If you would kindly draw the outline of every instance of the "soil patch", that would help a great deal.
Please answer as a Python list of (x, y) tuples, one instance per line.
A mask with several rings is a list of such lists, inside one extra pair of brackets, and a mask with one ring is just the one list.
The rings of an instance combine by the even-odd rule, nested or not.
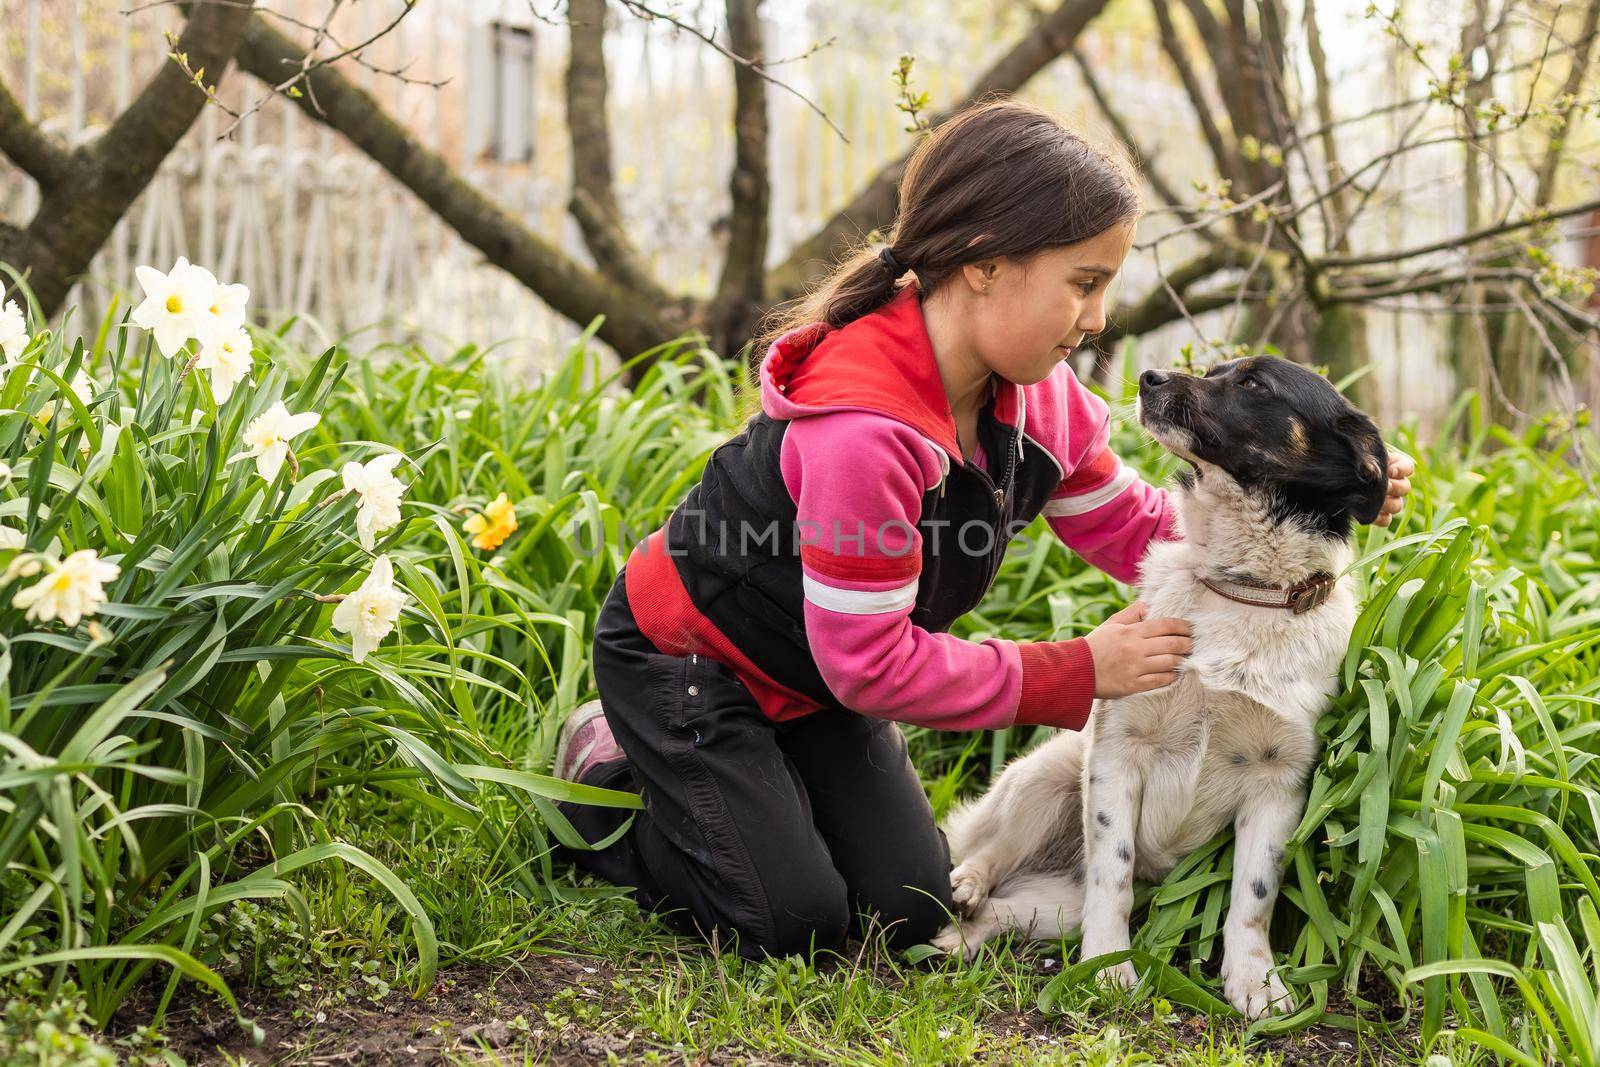
[[(238, 990), (242, 1013), (262, 1028), (265, 1040), (258, 1045), (239, 1027), (225, 1005), (213, 999), (190, 1000), (170, 1010), (164, 1029), (169, 1048), (193, 1065), (247, 1061), (253, 1064), (438, 1064), (464, 1061), (548, 1063), (571, 1067), (639, 1060), (654, 1045), (634, 1034), (599, 1032), (572, 1022), (553, 1027), (545, 1018), (545, 1008), (568, 990), (599, 998), (607, 996), (616, 970), (601, 959), (555, 955), (531, 955), (513, 967), (460, 966), (441, 974), (430, 992), (418, 1000), (398, 989), (381, 1003), (351, 1002), (320, 1010), (291, 1004), (264, 991)], [(129, 1001), (112, 1029), (127, 1029), (148, 1019), (151, 1005)], [(669, 1052), (662, 1061), (675, 1062)]]
[[(534, 954), (512, 966), (461, 965), (441, 974), (429, 994), (417, 1000), (399, 989), (377, 1004), (359, 1000), (318, 1010), (310, 1002), (297, 1005), (263, 990), (238, 990), (243, 1013), (263, 1029), (264, 1041), (257, 1045), (216, 999), (181, 998), (169, 1012), (164, 1029), (170, 1049), (192, 1064), (442, 1064), (447, 1062), (546, 1063), (568, 1067), (639, 1062), (654, 1052), (657, 1062), (705, 1067), (766, 1067), (804, 1061), (727, 1048), (702, 1057), (663, 1047), (649, 1035), (611, 1028), (600, 1029), (567, 1019), (565, 1009), (548, 1019), (546, 1009), (578, 999), (590, 1002), (607, 1017), (622, 1007), (611, 984), (620, 972), (604, 959), (574, 955)], [(1384, 1062), (1370, 1045), (1363, 1052), (1352, 1034), (1329, 1026), (1258, 1042), (1251, 1051), (1275, 1054), (1286, 1067), (1337, 1067)], [(1034, 1010), (993, 1013), (982, 1024), (1002, 1051), (994, 1062), (1010, 1061), (1010, 1053), (1072, 1045), (1080, 1024), (1072, 1018), (1050, 1017)], [(1166, 1028), (1176, 1039), (1201, 1048), (1213, 1042), (1205, 1017), (1187, 1016)], [(153, 992), (130, 1000), (111, 1027), (122, 1033), (149, 1019), (156, 998)], [(894, 981), (893, 973), (867, 963), (882, 981)]]

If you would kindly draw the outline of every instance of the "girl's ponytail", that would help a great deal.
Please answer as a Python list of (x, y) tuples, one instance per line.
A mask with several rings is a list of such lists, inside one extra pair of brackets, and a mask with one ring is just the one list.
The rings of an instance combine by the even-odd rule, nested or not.
[[(783, 315), (784, 322), (792, 321), (795, 326), (823, 320), (838, 327), (873, 311), (887, 303), (898, 290), (898, 282), (909, 268), (901, 263), (888, 244), (877, 251), (865, 245), (850, 253), (804, 301), (801, 307)], [(761, 340), (761, 351), (765, 351), (771, 340), (789, 327), (785, 326)]]
[(972, 106), (932, 130), (911, 153), (900, 185), (898, 213), (880, 248), (863, 245), (849, 253), (810, 293), (769, 313), (756, 350), (763, 354), (778, 335), (818, 321), (838, 328), (883, 306), (899, 291), (901, 276), (910, 271), (925, 295), (967, 263), (1004, 256), (1017, 257), (1086, 240), (1137, 217), (1142, 210), (1137, 174), (1128, 158), (1090, 144), (1042, 109), (1008, 99)]

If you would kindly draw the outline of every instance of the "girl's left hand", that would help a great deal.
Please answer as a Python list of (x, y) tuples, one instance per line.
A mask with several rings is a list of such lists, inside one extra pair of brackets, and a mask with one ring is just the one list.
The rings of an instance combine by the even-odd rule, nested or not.
[(1404, 497), (1410, 493), (1411, 489), (1410, 477), (1415, 473), (1415, 462), (1410, 456), (1393, 449), (1389, 449), (1387, 496), (1380, 513), (1373, 521), (1373, 525), (1388, 526), (1394, 517), (1404, 506)]

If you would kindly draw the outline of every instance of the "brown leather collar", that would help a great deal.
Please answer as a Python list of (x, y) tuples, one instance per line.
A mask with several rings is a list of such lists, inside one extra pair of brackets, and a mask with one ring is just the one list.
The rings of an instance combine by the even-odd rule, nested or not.
[(1215, 582), (1202, 576), (1200, 580), (1208, 589), (1227, 599), (1250, 606), (1287, 609), (1296, 614), (1301, 614), (1325, 603), (1335, 589), (1336, 577), (1325, 572), (1320, 572), (1288, 587), (1275, 587), (1239, 582)]

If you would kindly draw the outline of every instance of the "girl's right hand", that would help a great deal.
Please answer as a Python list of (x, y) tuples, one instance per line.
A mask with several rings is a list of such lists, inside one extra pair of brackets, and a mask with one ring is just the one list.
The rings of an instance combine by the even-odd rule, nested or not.
[(1177, 669), (1193, 647), (1187, 622), (1177, 618), (1147, 619), (1148, 605), (1137, 601), (1109, 618), (1086, 637), (1095, 666), (1095, 694), (1097, 698), (1114, 699), (1163, 687), (1176, 679)]

